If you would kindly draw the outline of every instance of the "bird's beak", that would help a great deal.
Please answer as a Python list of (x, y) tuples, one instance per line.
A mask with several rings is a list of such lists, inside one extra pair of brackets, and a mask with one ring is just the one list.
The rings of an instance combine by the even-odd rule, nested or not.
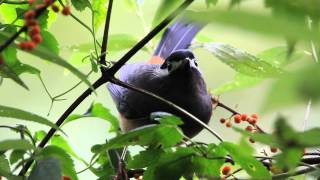
[(195, 59), (189, 59), (187, 62), (188, 66), (191, 68), (197, 68), (197, 66), (195, 62)]

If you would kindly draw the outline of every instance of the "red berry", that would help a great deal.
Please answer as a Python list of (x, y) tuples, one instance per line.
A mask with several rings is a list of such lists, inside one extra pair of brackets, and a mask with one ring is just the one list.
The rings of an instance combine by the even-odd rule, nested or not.
[(234, 117), (234, 121), (237, 123), (240, 123), (241, 121), (241, 115), (240, 114), (236, 114)]
[(251, 117), (255, 119), (258, 119), (258, 115), (256, 114), (252, 114)]
[(229, 120), (226, 124), (226, 127), (230, 128), (231, 126), (232, 128), (232, 124)]
[(27, 42), (23, 41), (21, 42), (20, 42), (18, 46), (19, 46), (20, 49), (25, 50), (27, 49)]
[(71, 10), (69, 6), (65, 6), (62, 11), (62, 14), (66, 16), (70, 15), (71, 14)]
[(226, 120), (225, 118), (221, 118), (220, 121), (221, 124), (223, 124), (227, 121)]
[(57, 13), (58, 11), (59, 13), (59, 9), (60, 10), (58, 6), (53, 4), (51, 7), (53, 11)]
[(0, 56), (0, 66), (4, 64), (4, 61), (1, 55)]
[(35, 42), (30, 41), (26, 42), (26, 50), (30, 51), (36, 48), (36, 44), (34, 43)]
[(54, 1), (50, 0), (43, 0), (44, 3), (48, 5), (49, 5)]
[(42, 9), (46, 7), (46, 5), (44, 4), (38, 4), (37, 6), (36, 4), (36, 9)]
[(27, 24), (25, 25), (29, 27), (38, 25), (38, 21), (34, 19), (29, 19), (28, 21), (27, 19), (25, 23)]
[(255, 140), (251, 138), (249, 138), (249, 140), (251, 143), (255, 143)]
[(231, 167), (229, 166), (224, 166), (221, 171), (223, 175), (228, 175), (230, 173), (231, 169)]
[(248, 114), (241, 114), (241, 119), (242, 121), (246, 121), (248, 116), (246, 115)]
[(34, 18), (36, 14), (34, 10), (27, 10), (29, 11), (25, 12), (24, 16), (25, 20), (29, 20)]
[(28, 0), (28, 2), (31, 6), (33, 4), (35, 0)]
[(247, 126), (246, 129), (247, 131), (251, 132), (253, 129), (253, 127), (251, 126)]
[(273, 153), (276, 153), (278, 149), (275, 147), (270, 147), (270, 151)]
[(30, 31), (29, 30), (29, 35), (32, 36), (39, 34), (41, 30), (39, 25), (35, 25), (35, 27), (34, 25)]
[(71, 178), (67, 176), (63, 176), (62, 180), (73, 180)]
[(41, 35), (39, 34), (35, 34), (37, 35), (32, 36), (32, 41), (36, 44), (38, 44), (42, 42), (42, 40), (43, 40)]

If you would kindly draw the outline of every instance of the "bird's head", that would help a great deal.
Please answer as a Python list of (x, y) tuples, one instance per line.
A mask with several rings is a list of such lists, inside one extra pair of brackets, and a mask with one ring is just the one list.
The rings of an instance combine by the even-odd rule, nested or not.
[(189, 70), (194, 69), (198, 69), (198, 65), (195, 58), (193, 53), (189, 50), (177, 50), (170, 54), (171, 55), (167, 57), (165, 61), (161, 66), (160, 68), (169, 72), (169, 74), (180, 71), (182, 72), (186, 72)]

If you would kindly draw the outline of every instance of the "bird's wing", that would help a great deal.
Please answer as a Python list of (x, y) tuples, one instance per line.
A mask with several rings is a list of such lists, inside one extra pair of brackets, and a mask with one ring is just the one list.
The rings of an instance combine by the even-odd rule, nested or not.
[[(139, 93), (135, 92), (109, 82), (108, 89), (116, 105), (119, 112), (125, 117), (130, 117), (139, 118), (143, 117), (148, 116), (148, 111), (144, 106), (153, 106), (149, 104), (150, 98), (145, 97)], [(154, 87), (153, 83), (158, 84), (160, 80), (156, 73), (156, 69), (159, 69), (159, 65), (156, 65), (144, 63), (137, 63), (135, 64), (128, 64), (123, 66), (120, 70), (120, 80), (140, 88), (150, 90), (149, 86), (150, 87)]]
[(185, 18), (181, 18), (174, 23), (168, 28), (166, 30), (163, 35), (161, 40), (154, 53), (154, 57), (149, 61), (151, 61), (155, 60), (153, 58), (160, 59), (158, 58), (166, 59), (170, 54), (176, 50), (183, 49), (187, 49), (198, 32), (203, 28), (204, 24), (202, 24), (192, 21), (188, 20)]

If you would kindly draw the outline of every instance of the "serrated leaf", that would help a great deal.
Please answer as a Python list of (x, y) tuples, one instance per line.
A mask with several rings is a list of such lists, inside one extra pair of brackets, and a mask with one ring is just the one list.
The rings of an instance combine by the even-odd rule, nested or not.
[(26, 140), (3, 140), (5, 141), (0, 141), (0, 151), (6, 151), (11, 149), (20, 150), (31, 150), (36, 148), (28, 141)]
[(271, 179), (271, 178), (270, 174), (265, 166), (259, 161), (252, 156), (246, 151), (239, 146), (236, 145), (228, 142), (223, 142), (222, 145), (230, 154), (234, 161), (240, 165), (252, 178), (259, 179)]
[(28, 180), (45, 180), (43, 179), (50, 180), (60, 180), (62, 179), (62, 175), (60, 162), (57, 158), (49, 157), (48, 158), (40, 160), (37, 160), (35, 165), (32, 170), (29, 177), (28, 176)]
[(3, 117), (13, 118), (21, 120), (29, 121), (34, 122), (54, 128), (60, 131), (62, 131), (58, 126), (47, 119), (33, 113), (28, 112), (23, 110), (11, 107), (4, 106), (0, 105), (0, 116)]
[(59, 160), (61, 164), (62, 171), (64, 175), (69, 177), (74, 180), (78, 180), (78, 179), (74, 165), (74, 163), (72, 159), (69, 154), (62, 149), (56, 146), (48, 146), (44, 148), (38, 156), (44, 158), (53, 157)]
[(89, 9), (91, 6), (89, 1), (87, 0), (71, 0), (72, 5), (74, 6), (76, 10), (81, 11), (86, 10), (84, 9), (88, 7)]
[(205, 43), (204, 42), (203, 47), (212, 53), (220, 60), (225, 63), (238, 72), (239, 72), (246, 75), (256, 77), (272, 77), (277, 76), (283, 73), (283, 72), (280, 68), (276, 67), (271, 64), (260, 59), (246, 52), (241, 50), (222, 43)]

